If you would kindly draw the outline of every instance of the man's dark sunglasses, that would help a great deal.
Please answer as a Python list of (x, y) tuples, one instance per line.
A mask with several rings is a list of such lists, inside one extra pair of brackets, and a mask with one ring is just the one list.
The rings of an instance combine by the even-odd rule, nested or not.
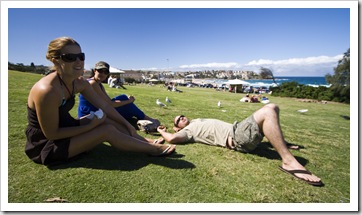
[(109, 70), (105, 69), (97, 69), (97, 70), (99, 73), (108, 75), (110, 73)]
[(64, 62), (75, 62), (77, 59), (78, 57), (80, 61), (84, 61), (85, 59), (85, 54), (83, 53), (76, 54), (72, 54), (68, 53), (70, 54), (63, 54), (55, 58), (57, 58), (57, 59), (61, 58)]
[(178, 119), (177, 119), (175, 124), (174, 124), (177, 128), (179, 123), (181, 119), (181, 118), (186, 117), (184, 115), (180, 115)]

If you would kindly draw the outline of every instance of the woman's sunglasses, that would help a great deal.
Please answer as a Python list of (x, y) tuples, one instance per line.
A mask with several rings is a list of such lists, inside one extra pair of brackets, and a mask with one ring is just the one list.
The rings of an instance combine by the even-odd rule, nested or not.
[(181, 118), (186, 117), (184, 115), (180, 115), (178, 119), (176, 121), (174, 125), (175, 125), (177, 128), (179, 123), (181, 119)]
[(77, 59), (78, 57), (80, 61), (84, 61), (85, 59), (85, 54), (83, 53), (76, 54), (72, 54), (68, 53), (70, 54), (63, 54), (57, 57), (54, 58), (58, 59), (59, 59), (59, 58), (63, 60), (65, 62), (75, 62)]
[(97, 71), (102, 74), (108, 75), (110, 73), (109, 70), (105, 69), (98, 69), (95, 71)]

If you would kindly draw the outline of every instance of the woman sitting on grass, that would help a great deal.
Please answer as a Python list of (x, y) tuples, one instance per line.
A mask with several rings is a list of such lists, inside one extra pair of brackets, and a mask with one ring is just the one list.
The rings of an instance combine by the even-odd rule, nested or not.
[[(26, 130), (27, 140), (25, 150), (28, 157), (35, 162), (46, 165), (67, 161), (72, 158), (82, 153), (90, 150), (102, 142), (109, 142), (111, 145), (120, 150), (145, 153), (154, 156), (166, 156), (172, 154), (175, 150), (175, 145), (162, 145), (158, 143), (152, 144), (140, 137), (133, 126), (126, 120), (111, 106), (107, 103), (101, 101), (88, 82), (80, 77), (83, 73), (85, 56), (82, 52), (79, 44), (71, 38), (67, 37), (60, 37), (50, 42), (47, 51), (46, 58), (53, 63), (55, 72), (53, 72), (39, 80), (32, 88), (29, 94), (27, 105), (28, 117), (28, 126)], [(95, 116), (90, 119), (86, 117), (79, 119), (74, 119), (69, 112), (73, 107), (75, 102), (74, 94), (81, 93), (88, 100), (97, 107), (104, 111), (104, 116)]]

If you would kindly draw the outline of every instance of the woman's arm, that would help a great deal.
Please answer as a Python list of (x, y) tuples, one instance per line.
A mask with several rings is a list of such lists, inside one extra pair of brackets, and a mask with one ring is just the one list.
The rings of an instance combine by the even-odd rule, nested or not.
[(94, 88), (87, 82), (89, 81), (85, 81), (81, 79), (77, 79), (77, 81), (79, 88), (79, 92), (92, 104), (96, 107), (102, 109), (105, 114), (111, 119), (125, 126), (131, 135), (133, 136), (137, 134), (136, 130), (123, 116), (119, 114), (111, 104), (103, 99), (99, 99), (99, 94), (95, 92)]
[(89, 123), (85, 125), (74, 127), (59, 128), (59, 106), (61, 105), (62, 97), (60, 93), (53, 87), (48, 84), (41, 82), (34, 86), (29, 95), (29, 100), (32, 104), (33, 108), (35, 108), (40, 126), (44, 134), (48, 139), (53, 140), (66, 138), (75, 136), (90, 130), (94, 128), (100, 124), (105, 120), (105, 117), (101, 119), (94, 119)]
[(108, 94), (99, 86), (99, 83), (94, 80), (89, 81), (89, 82), (95, 92), (106, 102), (113, 107), (119, 107), (134, 102), (134, 97), (130, 97), (129, 100), (125, 101), (122, 101), (118, 100), (112, 101)]

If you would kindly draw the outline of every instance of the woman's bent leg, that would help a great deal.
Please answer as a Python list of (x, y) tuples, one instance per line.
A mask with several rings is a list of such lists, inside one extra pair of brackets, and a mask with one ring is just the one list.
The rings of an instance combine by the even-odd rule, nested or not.
[[(155, 144), (151, 144), (146, 141), (142, 141), (127, 134), (120, 132), (117, 128), (110, 124), (104, 124), (95, 128), (90, 131), (80, 135), (71, 138), (71, 140), (68, 151), (69, 153), (68, 157), (70, 158), (75, 156), (79, 154), (92, 149), (99, 144), (103, 142), (109, 142), (113, 146), (118, 149), (124, 151), (128, 151), (146, 153), (152, 155), (157, 155), (161, 153), (167, 149), (168, 145)], [(169, 151), (173, 152), (175, 148), (174, 144)]]
[(95, 128), (90, 131), (77, 136), (71, 138), (68, 151), (68, 157), (70, 158), (82, 153), (88, 151), (92, 149), (99, 144), (105, 141), (106, 139), (106, 132), (105, 127), (107, 126), (102, 125)]
[[(136, 136), (132, 136), (142, 141), (147, 141), (149, 143), (153, 143), (151, 144), (156, 143), (162, 144), (164, 143), (164, 139), (163, 138), (155, 139), (146, 138), (142, 136), (137, 134)], [(107, 123), (111, 124), (117, 128), (120, 132), (128, 134), (128, 132), (126, 128), (122, 125), (116, 122), (111, 119), (107, 118), (106, 120), (106, 124)]]
[[(116, 109), (124, 118), (128, 120), (132, 118), (133, 117), (135, 117), (140, 120), (140, 119), (144, 119), (145, 115), (134, 103), (131, 103), (126, 105), (118, 107)], [(128, 100), (128, 97), (126, 95), (122, 94), (112, 99), (113, 100), (119, 100), (123, 101)]]

